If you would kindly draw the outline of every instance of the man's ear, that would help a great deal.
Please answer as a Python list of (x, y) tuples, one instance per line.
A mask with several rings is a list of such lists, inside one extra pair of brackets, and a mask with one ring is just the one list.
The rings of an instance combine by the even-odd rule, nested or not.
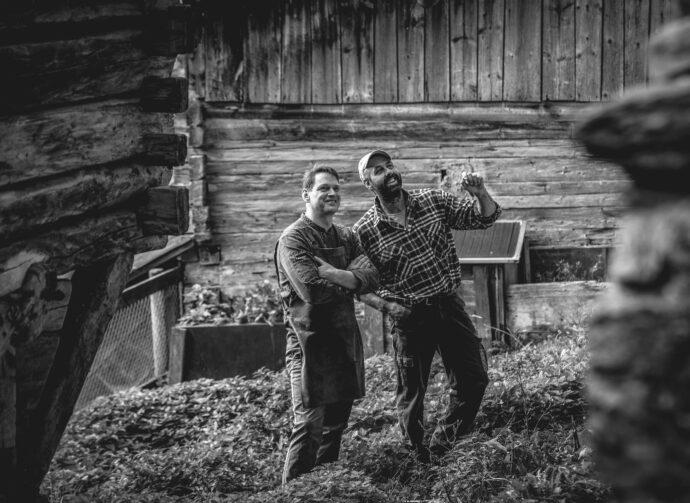
[(309, 201), (309, 196), (308, 191), (302, 189), (301, 196), (304, 201), (308, 203)]

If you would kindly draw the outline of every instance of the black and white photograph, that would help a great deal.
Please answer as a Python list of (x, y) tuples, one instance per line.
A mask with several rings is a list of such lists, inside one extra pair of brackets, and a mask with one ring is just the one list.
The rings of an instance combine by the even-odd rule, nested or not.
[(0, 10), (0, 469), (0, 503), (689, 503), (690, 489), (690, 0), (6, 0)]

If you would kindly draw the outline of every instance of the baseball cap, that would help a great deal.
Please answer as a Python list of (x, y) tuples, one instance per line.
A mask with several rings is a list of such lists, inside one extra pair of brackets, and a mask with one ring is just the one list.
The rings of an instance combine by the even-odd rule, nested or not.
[(359, 160), (358, 167), (359, 176), (361, 181), (364, 182), (365, 178), (364, 177), (364, 172), (371, 157), (375, 155), (380, 155), (385, 157), (389, 160), (391, 160), (391, 156), (386, 152), (382, 150), (373, 150), (365, 155)]

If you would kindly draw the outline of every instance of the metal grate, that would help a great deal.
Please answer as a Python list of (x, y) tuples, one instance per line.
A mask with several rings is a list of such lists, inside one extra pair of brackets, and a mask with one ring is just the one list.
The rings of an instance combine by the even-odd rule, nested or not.
[(142, 385), (162, 375), (167, 371), (168, 357), (168, 337), (179, 316), (179, 285), (175, 283), (129, 303), (117, 311), (110, 324), (95, 358), (76, 405), (76, 409), (82, 408), (95, 398)]

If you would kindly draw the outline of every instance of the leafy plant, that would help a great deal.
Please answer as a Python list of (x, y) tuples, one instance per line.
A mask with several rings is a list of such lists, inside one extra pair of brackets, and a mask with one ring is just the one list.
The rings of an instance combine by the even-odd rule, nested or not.
[(184, 315), (178, 320), (179, 324), (186, 326), (205, 324), (219, 325), (257, 323), (278, 324), (282, 322), (282, 308), (279, 293), (270, 281), (266, 280), (262, 283), (259, 283), (241, 295), (227, 297), (217, 288), (208, 287), (195, 284), (186, 295), (189, 305)]

